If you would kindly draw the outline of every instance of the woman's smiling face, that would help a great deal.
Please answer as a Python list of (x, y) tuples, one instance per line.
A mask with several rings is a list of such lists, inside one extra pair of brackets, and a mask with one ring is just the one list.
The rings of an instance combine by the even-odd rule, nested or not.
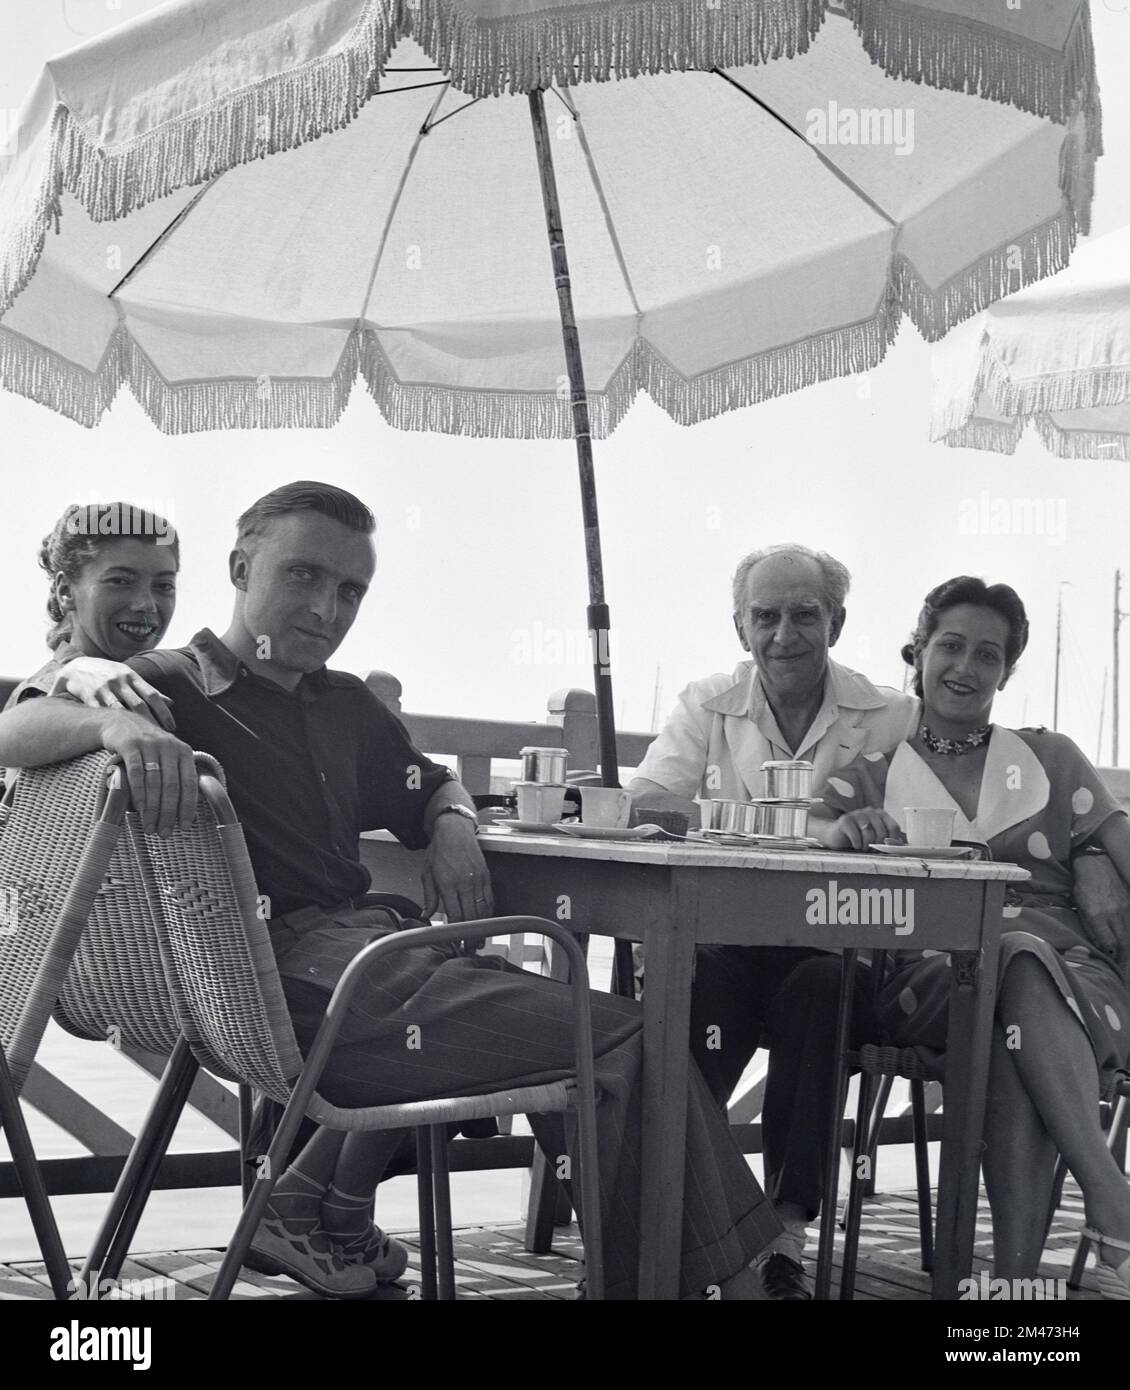
[(992, 608), (971, 604), (959, 604), (944, 610), (920, 657), (923, 696), (928, 711), (946, 723), (976, 727), (988, 723), (995, 694), (1005, 685), (1009, 675), (1006, 652), (1009, 629), (1005, 618)]
[(86, 655), (121, 661), (159, 645), (172, 618), (176, 600), (176, 559), (171, 547), (132, 537), (103, 541), (92, 558), (86, 561), (77, 580), (72, 583), (61, 576), (56, 580), (56, 593), (63, 610), (72, 617), (72, 641)]

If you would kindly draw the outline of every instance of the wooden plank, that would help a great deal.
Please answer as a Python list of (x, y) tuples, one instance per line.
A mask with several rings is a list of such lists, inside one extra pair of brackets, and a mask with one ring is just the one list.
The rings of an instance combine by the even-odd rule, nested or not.
[(0, 1301), (50, 1300), (53, 1296), (49, 1287), (25, 1274), (19, 1268), (7, 1265), (0, 1265)]
[[(522, 1267), (519, 1261), (499, 1256), (493, 1257), (468, 1241), (468, 1236), (475, 1233), (475, 1228), (459, 1228), (454, 1233), (454, 1246), (457, 1299), (463, 1287), (472, 1288), (492, 1299), (558, 1301), (557, 1296), (532, 1288), (528, 1279), (521, 1276), (531, 1273)], [(418, 1254), (418, 1242), (410, 1237), (401, 1236), (412, 1254)], [(410, 1266), (414, 1274), (419, 1278), (419, 1264), (414, 1258)]]
[(34, 1061), (23, 1087), (22, 1099), (42, 1115), (56, 1124), (93, 1154), (103, 1156), (127, 1155), (134, 1141), (133, 1135), (39, 1063)]
[[(134, 1257), (149, 1269), (173, 1279), (202, 1298), (209, 1292), (222, 1263), (222, 1252), (212, 1249), (145, 1254)], [(233, 1287), (231, 1299), (256, 1300), (279, 1298), (307, 1301), (320, 1301), (319, 1296), (284, 1276), (266, 1276), (245, 1267)]]
[[(490, 1280), (480, 1272), (462, 1265), (456, 1256), (454, 1268), (457, 1300), (490, 1300)], [(409, 1263), (400, 1281), (409, 1289), (411, 1298), (419, 1299), (422, 1286), (422, 1270), (417, 1236), (402, 1233), (397, 1237), (408, 1247)]]
[[(167, 1155), (159, 1168), (155, 1190), (185, 1189), (222, 1186), (238, 1186), (240, 1182), (240, 1156), (237, 1150)], [(125, 1161), (121, 1155), (41, 1160), (40, 1165), (49, 1196), (112, 1192)], [(22, 1191), (12, 1162), (0, 1163), (0, 1199), (22, 1196)]]
[(573, 1301), (580, 1270), (576, 1262), (570, 1262), (573, 1267), (563, 1274), (559, 1269), (548, 1267), (545, 1262), (552, 1257), (543, 1255), (523, 1258), (523, 1251), (513, 1251), (513, 1242), (498, 1237), (493, 1230), (481, 1229), (460, 1231), (456, 1239), (456, 1257), (472, 1268), (483, 1268), (500, 1277), (561, 1301)]
[(475, 755), (517, 760), (523, 746), (562, 747), (562, 733), (559, 727), (531, 722), (501, 721), (453, 717), (437, 715), (401, 714), (413, 742), (420, 750), (433, 755)]
[[(165, 1301), (166, 1288), (155, 1286), (154, 1281), (167, 1278), (163, 1271), (153, 1270), (132, 1257), (124, 1261), (116, 1283), (125, 1287), (116, 1292), (108, 1288), (99, 1295), (105, 1301), (151, 1301), (142, 1297), (140, 1288), (137, 1297), (130, 1298), (129, 1293), (130, 1285), (146, 1285), (156, 1294), (152, 1301)], [(44, 1287), (50, 1297), (51, 1289), (45, 1266), (41, 1263), (19, 1265), (19, 1269)], [(175, 1286), (170, 1291), (170, 1301), (190, 1296), (188, 1291)], [(75, 1277), (81, 1272), (82, 1262), (78, 1260), (70, 1260), (70, 1266)], [(77, 1294), (77, 1285), (73, 1292)]]

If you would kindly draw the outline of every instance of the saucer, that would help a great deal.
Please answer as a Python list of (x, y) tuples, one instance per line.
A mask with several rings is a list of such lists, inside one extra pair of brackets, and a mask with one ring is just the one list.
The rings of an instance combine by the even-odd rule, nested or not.
[(547, 834), (556, 835), (564, 832), (568, 827), (562, 823), (548, 823), (528, 822), (515, 819), (493, 820), (488, 828), (497, 829), (512, 830), (529, 834)]
[(973, 848), (966, 846), (927, 847), (923, 846), (879, 844), (875, 843), (867, 847), (870, 851), (893, 857), (903, 857), (945, 860), (975, 859), (979, 856)]
[(611, 841), (621, 841), (644, 840), (657, 837), (671, 838), (658, 825), (648, 824), (630, 828), (616, 828), (589, 826), (575, 822), (570, 824), (560, 823), (553, 828), (558, 831), (574, 837)]

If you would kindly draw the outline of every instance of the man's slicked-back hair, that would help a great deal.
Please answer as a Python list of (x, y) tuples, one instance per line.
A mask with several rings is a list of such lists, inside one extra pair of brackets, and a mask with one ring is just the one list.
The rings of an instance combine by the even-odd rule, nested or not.
[(354, 495), (345, 490), (326, 483), (302, 480), (276, 488), (253, 503), (237, 520), (237, 545), (241, 546), (262, 535), (273, 519), (298, 512), (313, 511), (326, 516), (361, 534), (372, 535), (376, 529), (376, 520), (370, 509)]

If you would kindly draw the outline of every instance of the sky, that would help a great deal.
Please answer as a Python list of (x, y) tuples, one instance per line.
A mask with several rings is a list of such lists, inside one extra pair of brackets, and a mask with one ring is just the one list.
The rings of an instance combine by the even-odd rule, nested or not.
[[(1123, 520), (1130, 512), (1130, 475), (1125, 464), (1058, 462), (1029, 433), (1013, 458), (929, 444), (931, 352), (906, 324), (883, 364), (868, 376), (831, 382), (684, 429), (642, 397), (612, 437), (595, 445), (617, 715), (621, 728), (651, 729), (656, 695), (661, 715), (687, 682), (742, 659), (731, 624), (730, 576), (743, 553), (770, 542), (794, 540), (832, 552), (854, 573), (847, 624), (834, 656), (884, 684), (903, 685), (900, 651), (926, 591), (952, 574), (972, 573), (1014, 585), (1029, 607), (1031, 645), (993, 713), (1003, 723), (1051, 724), (1057, 599), (1062, 601), (1064, 634), (1059, 726), (1100, 762), (1110, 763), (1111, 697), (1107, 689), (1101, 755), (1097, 739), (1105, 676), (1111, 666), (1114, 571), (1128, 572), (1124, 602), (1130, 609), (1130, 549)], [(334, 430), (162, 436), (125, 392), (101, 426), (90, 432), (20, 397), (0, 392), (0, 464), (5, 535), (0, 557), (6, 639), (0, 675), (22, 676), (44, 661), (46, 580), (35, 564), (39, 540), (68, 502), (120, 497), (167, 511), (183, 536), (178, 611), (167, 640), (179, 645), (204, 624), (222, 630), (231, 612), (226, 562), (236, 515), (261, 492), (299, 477), (323, 478), (360, 494), (379, 516), (378, 571), (374, 587), (333, 664), (354, 671), (387, 670), (401, 678), (406, 710), (501, 719), (542, 719), (551, 691), (591, 684), (584, 619), (586, 587), (575, 456), (569, 442), (488, 441), (394, 431), (362, 387)], [(142, 0), (0, 0), (0, 110), (19, 107), (45, 60), (96, 32), (155, 6)], [(1093, 236), (1130, 223), (1130, 0), (1091, 0), (1103, 98), (1105, 154), (1098, 167)], [(1055, 535), (988, 535), (971, 532), (968, 517), (1000, 501), (1039, 504), (1055, 523)], [(1130, 721), (1123, 714), (1123, 762), (1130, 761)]]

